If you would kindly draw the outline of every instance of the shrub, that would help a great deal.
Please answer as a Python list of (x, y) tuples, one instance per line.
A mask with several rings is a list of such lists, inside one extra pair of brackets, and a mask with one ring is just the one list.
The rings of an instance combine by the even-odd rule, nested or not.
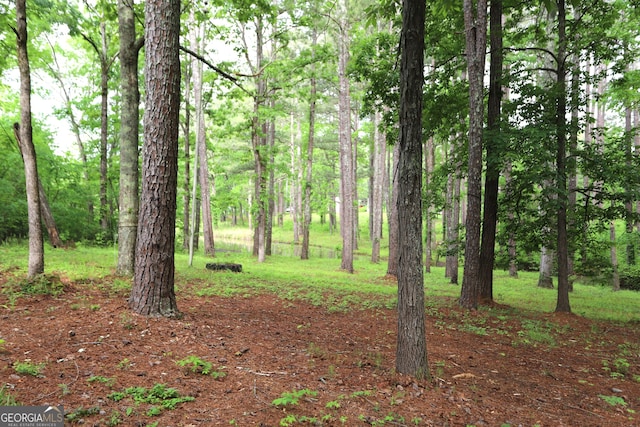
[(640, 266), (627, 266), (619, 272), (620, 280), (620, 285), (621, 289), (625, 289), (637, 291), (640, 291)]

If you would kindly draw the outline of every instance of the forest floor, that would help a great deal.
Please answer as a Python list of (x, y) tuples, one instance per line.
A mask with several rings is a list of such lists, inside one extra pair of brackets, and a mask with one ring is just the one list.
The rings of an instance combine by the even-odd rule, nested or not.
[[(520, 313), (506, 306), (470, 312), (459, 309), (453, 299), (440, 299), (430, 304), (427, 311), (428, 356), (433, 379), (420, 381), (395, 373), (396, 313), (393, 309), (355, 309), (333, 310), (269, 293), (227, 297), (200, 296), (189, 289), (203, 284), (180, 285), (178, 305), (184, 316), (179, 320), (139, 317), (128, 310), (126, 289), (112, 289), (110, 278), (79, 283), (54, 275), (60, 292), (56, 295), (31, 295), (14, 299), (9, 292), (0, 293), (0, 388), (23, 405), (64, 405), (68, 424), (79, 423), (90, 426), (206, 426), (217, 425), (260, 426), (314, 425), (331, 426), (640, 426), (640, 324), (621, 324), (589, 320), (575, 315)], [(12, 274), (0, 272), (0, 287), (4, 287)]]

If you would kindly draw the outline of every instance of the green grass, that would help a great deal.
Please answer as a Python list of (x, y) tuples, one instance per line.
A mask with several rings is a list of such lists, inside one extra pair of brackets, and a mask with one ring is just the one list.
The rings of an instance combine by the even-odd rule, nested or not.
[[(195, 255), (192, 268), (188, 266), (188, 255), (182, 251), (176, 252), (176, 289), (178, 296), (188, 292), (203, 296), (246, 297), (264, 292), (279, 294), (285, 301), (303, 300), (315, 305), (326, 307), (329, 312), (369, 308), (394, 308), (397, 302), (397, 288), (393, 282), (384, 279), (387, 267), (386, 262), (374, 264), (369, 261), (370, 247), (366, 240), (364, 215), (361, 223), (360, 256), (354, 262), (355, 274), (347, 274), (340, 270), (340, 259), (314, 258), (303, 261), (296, 257), (271, 256), (262, 264), (247, 253), (222, 252), (217, 255), (217, 261), (237, 262), (243, 264), (243, 273), (212, 272), (205, 269), (205, 263), (212, 261), (199, 252)], [(112, 278), (117, 260), (117, 251), (115, 247), (102, 248), (79, 245), (73, 250), (61, 250), (45, 246), (45, 271), (88, 285), (95, 281), (108, 290), (119, 293), (127, 293), (131, 283), (127, 280)], [(640, 322), (640, 292), (626, 291), (614, 292), (607, 287), (582, 284), (578, 282), (569, 296), (573, 312), (590, 319), (629, 322)], [(497, 303), (509, 306), (515, 310), (548, 313), (555, 309), (557, 290), (537, 288), (538, 272), (520, 272), (518, 278), (510, 278), (506, 272), (496, 271), (494, 277), (494, 298)], [(433, 266), (430, 273), (425, 274), (425, 288), (427, 309), (432, 315), (442, 306), (453, 305), (460, 292), (460, 286), (451, 285), (445, 277), (443, 268)], [(14, 283), (21, 283), (27, 268), (27, 244), (0, 244), (0, 270)], [(328, 234), (328, 225), (319, 225), (317, 220), (312, 231), (312, 242), (331, 248), (340, 247), (340, 233)], [(217, 235), (238, 238), (250, 237), (249, 229), (223, 227), (216, 230)], [(290, 242), (292, 238), (291, 222), (286, 220), (284, 228), (274, 228), (274, 240)], [(383, 256), (387, 255), (386, 241), (383, 241)], [(485, 333), (479, 329), (474, 333)]]

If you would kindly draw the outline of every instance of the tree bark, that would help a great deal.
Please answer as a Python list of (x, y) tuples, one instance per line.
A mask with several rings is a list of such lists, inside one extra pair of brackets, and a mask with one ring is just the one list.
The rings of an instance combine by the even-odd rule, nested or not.
[[(301, 259), (305, 260), (309, 259), (309, 245), (311, 217), (312, 174), (316, 111), (317, 84), (315, 63), (312, 62), (311, 67), (309, 113), (309, 126), (306, 153), (303, 209), (302, 236)], [(312, 42), (311, 46), (312, 54), (312, 61), (315, 61), (315, 48), (317, 44), (317, 32), (315, 27), (312, 32)]]
[(489, 96), (487, 114), (488, 136), (485, 140), (486, 152), (486, 171), (481, 245), (480, 249), (479, 290), (479, 302), (487, 305), (493, 301), (493, 273), (495, 258), (495, 245), (497, 224), (499, 184), (501, 165), (501, 147), (500, 124), (502, 93), (502, 78), (503, 56), (502, 29), (503, 9), (502, 0), (492, 0), (490, 11), (490, 47), (491, 45)]
[(567, 215), (567, 185), (566, 162), (566, 147), (567, 143), (566, 128), (566, 47), (567, 43), (566, 32), (566, 21), (565, 0), (558, 0), (558, 47), (557, 88), (556, 113), (557, 151), (556, 155), (557, 197), (557, 252), (558, 274), (558, 290), (556, 312), (571, 312), (569, 297), (568, 254)]
[[(60, 238), (56, 223), (46, 196), (42, 183), (38, 178), (38, 191), (41, 215), (44, 223), (47, 229), (51, 245), (55, 248), (64, 246)], [(17, 142), (18, 148), (24, 163), (24, 157), (23, 148), (20, 135), (20, 127), (18, 123), (14, 123), (14, 134)]]
[(139, 165), (138, 161), (139, 151), (139, 106), (140, 98), (138, 76), (138, 55), (142, 42), (136, 42), (135, 25), (135, 15), (131, 4), (124, 0), (118, 0), (118, 13), (120, 41), (121, 92), (122, 96), (120, 138), (120, 157), (118, 237), (118, 246), (117, 275), (130, 276), (134, 275), (135, 255), (139, 202), (138, 180), (139, 176)]
[(403, 0), (403, 23), (400, 45), (401, 57), (400, 92), (400, 156), (397, 175), (399, 182), (398, 193), (399, 241), (398, 288), (398, 332), (396, 356), (396, 372), (420, 378), (430, 378), (427, 356), (424, 294), (424, 280), (422, 262), (422, 104), (424, 73), (424, 40), (425, 2), (421, 0)]
[(397, 277), (398, 273), (399, 244), (398, 229), (399, 225), (398, 210), (398, 197), (399, 185), (398, 164), (400, 156), (400, 143), (395, 143), (393, 150), (393, 157), (390, 175), (392, 183), (391, 184), (391, 193), (389, 207), (389, 222), (388, 229), (389, 251), (387, 271), (387, 275), (393, 276)]
[(147, 90), (145, 103), (142, 189), (138, 230), (134, 282), (129, 302), (131, 309), (140, 314), (151, 316), (175, 316), (179, 314), (176, 302), (174, 286), (174, 257), (176, 205), (179, 112), (180, 104), (180, 72), (179, 49), (180, 23), (180, 0), (148, 0), (145, 4), (145, 62), (146, 66), (145, 83)]
[(380, 249), (382, 236), (383, 204), (383, 191), (384, 187), (383, 182), (385, 178), (386, 137), (384, 133), (379, 129), (382, 122), (382, 113), (377, 111), (374, 114), (374, 136), (373, 141), (374, 145), (373, 162), (373, 189), (372, 203), (370, 207), (372, 220), (372, 256), (371, 261), (378, 264), (380, 257)]
[(482, 149), (483, 116), (483, 84), (485, 59), (487, 24), (487, 0), (464, 0), (463, 4), (466, 41), (467, 66), (469, 83), (469, 122), (467, 203), (466, 222), (466, 241), (463, 280), (459, 304), (469, 310), (477, 308), (480, 289), (480, 235), (482, 199)]
[(353, 264), (354, 238), (355, 233), (354, 226), (354, 190), (353, 149), (351, 133), (350, 96), (347, 68), (349, 57), (349, 32), (347, 18), (347, 0), (341, 0), (341, 14), (338, 39), (339, 49), (338, 67), (339, 85), (339, 134), (341, 182), (340, 226), (343, 244), (342, 246), (341, 269), (351, 274), (354, 270)]
[(16, 17), (17, 25), (15, 30), (17, 41), (17, 54), (20, 77), (20, 122), (18, 131), (24, 162), (27, 203), (28, 214), (29, 232), (28, 278), (31, 279), (44, 272), (44, 245), (42, 231), (39, 192), (39, 181), (35, 148), (33, 144), (32, 133), (31, 92), (30, 63), (29, 63), (27, 43), (28, 39), (26, 7), (26, 0), (16, 0)]
[(190, 250), (190, 239), (191, 229), (190, 225), (191, 217), (190, 213), (191, 209), (190, 183), (191, 165), (190, 127), (191, 123), (190, 98), (191, 82), (191, 72), (194, 60), (190, 57), (185, 67), (186, 71), (183, 77), (184, 85), (184, 120), (183, 124), (184, 144), (184, 162), (183, 185), (183, 250)]
[[(210, 190), (209, 173), (206, 142), (206, 126), (204, 114), (203, 92), (203, 66), (201, 61), (197, 61), (194, 65), (194, 99), (196, 119), (196, 149), (198, 152), (198, 181), (200, 188), (200, 196), (202, 212), (202, 228), (204, 243), (204, 254), (210, 256), (215, 256), (215, 251), (212, 215), (211, 211)], [(200, 53), (201, 48), (198, 40), (202, 38), (201, 33), (202, 29), (200, 26), (192, 30), (193, 34), (192, 42), (195, 51)]]

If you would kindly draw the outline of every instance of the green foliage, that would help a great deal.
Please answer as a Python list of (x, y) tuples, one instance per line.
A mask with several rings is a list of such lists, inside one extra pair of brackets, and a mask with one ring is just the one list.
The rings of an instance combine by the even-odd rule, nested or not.
[(15, 398), (9, 391), (8, 385), (4, 384), (1, 388), (0, 386), (0, 406), (19, 406), (20, 404), (21, 403), (17, 402)]
[(87, 408), (80, 407), (68, 412), (64, 415), (66, 420), (72, 423), (80, 423), (83, 418), (90, 416), (95, 415), (100, 413), (100, 408), (96, 406)]
[(301, 398), (308, 397), (314, 397), (317, 395), (317, 391), (313, 391), (308, 389), (302, 389), (297, 391), (287, 392), (283, 392), (280, 397), (273, 400), (272, 403), (275, 406), (281, 406), (285, 407), (298, 405)]
[(174, 388), (170, 388), (163, 384), (155, 384), (152, 388), (148, 389), (144, 387), (129, 387), (122, 391), (110, 393), (107, 397), (112, 400), (118, 402), (128, 398), (132, 399), (137, 404), (148, 404), (152, 406), (148, 410), (148, 415), (158, 415), (164, 409), (170, 410), (175, 409), (178, 404), (195, 400), (193, 396), (180, 396), (179, 392)]
[(40, 377), (44, 368), (47, 365), (44, 363), (35, 364), (28, 360), (22, 361), (24, 362), (17, 361), (13, 363), (13, 368), (16, 373), (23, 375), (28, 375), (36, 377)]
[(620, 284), (621, 289), (626, 289), (634, 291), (640, 291), (640, 266), (637, 265), (633, 266), (628, 266), (623, 267), (619, 272)]
[(226, 373), (222, 371), (213, 370), (213, 366), (211, 362), (208, 362), (195, 355), (190, 355), (180, 360), (176, 361), (177, 365), (184, 368), (187, 368), (190, 372), (197, 373), (204, 375), (209, 375), (216, 379), (221, 379), (225, 377)]
[(115, 384), (115, 380), (116, 379), (107, 377), (99, 376), (92, 376), (87, 379), (87, 382), (92, 383), (100, 383), (105, 385), (109, 387), (111, 387)]
[(615, 407), (616, 406), (627, 406), (627, 402), (622, 397), (618, 396), (610, 396), (599, 394), (598, 397), (610, 405)]

